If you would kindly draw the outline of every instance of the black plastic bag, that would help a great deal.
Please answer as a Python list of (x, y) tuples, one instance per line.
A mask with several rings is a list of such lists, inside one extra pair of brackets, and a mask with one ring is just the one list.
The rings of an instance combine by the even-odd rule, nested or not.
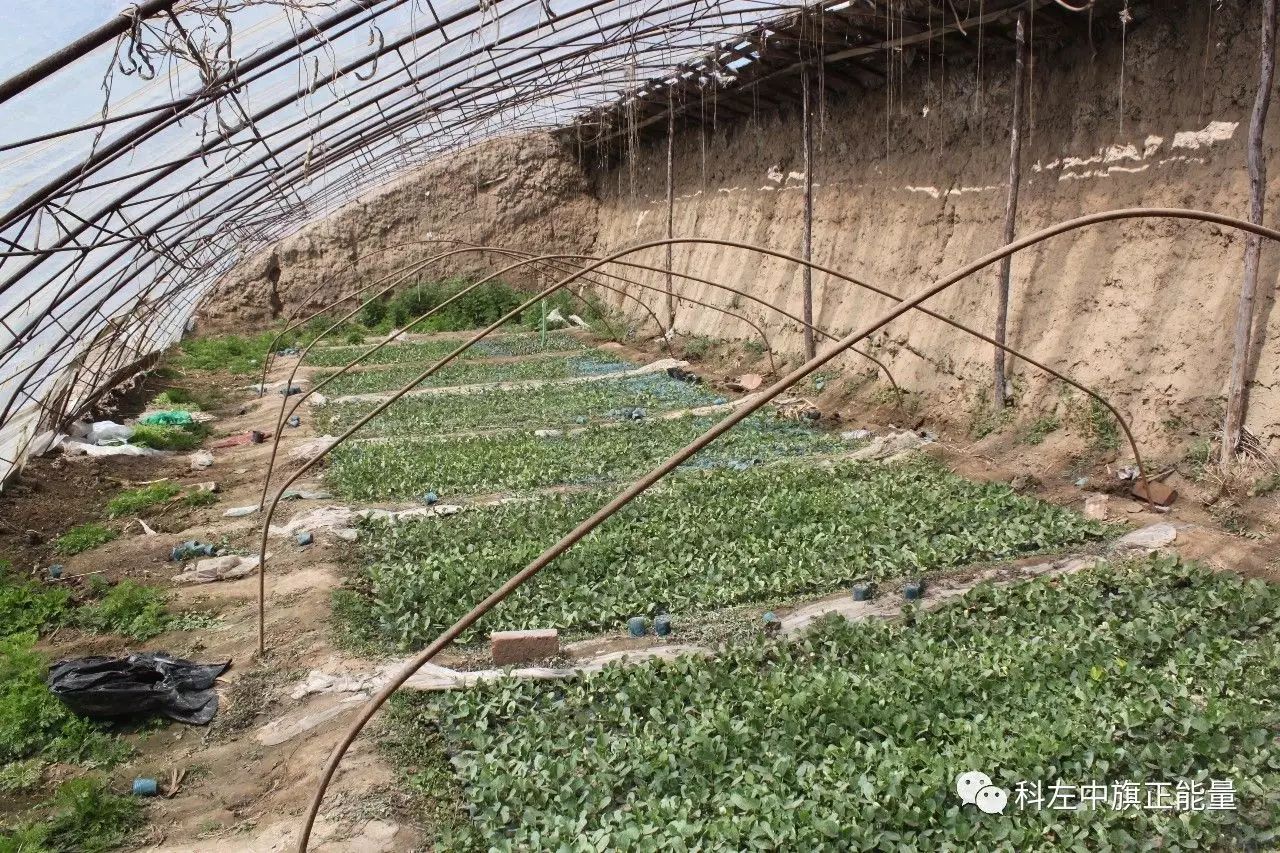
[(201, 664), (160, 653), (132, 654), (125, 658), (89, 657), (59, 661), (50, 668), (47, 680), (51, 692), (75, 713), (92, 718), (114, 718), (139, 716), (158, 713), (184, 723), (203, 726), (213, 719), (218, 709), (218, 695), (213, 686), (216, 679), (230, 668), (231, 663)]

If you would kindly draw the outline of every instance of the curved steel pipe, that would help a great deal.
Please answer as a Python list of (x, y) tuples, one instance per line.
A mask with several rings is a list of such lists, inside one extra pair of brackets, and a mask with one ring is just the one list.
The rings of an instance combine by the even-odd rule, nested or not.
[[(287, 395), (283, 401), (273, 441), (273, 446), (264, 480), (263, 490), (259, 503), (260, 508), (264, 505), (277, 458), (281, 431), (288, 417), (296, 412), (303, 402), (330, 382), (349, 371), (370, 355), (386, 346), (410, 328), (430, 316), (450, 302), (505, 271), (528, 263), (541, 262), (526, 252), (496, 247), (467, 246), (468, 248), (455, 250), (427, 259), (424, 264), (454, 254), (467, 251), (487, 251), (525, 258), (523, 262), (512, 265), (473, 284), (445, 302), (407, 323), (405, 327), (365, 352), (302, 394), (286, 412), (289, 400)], [(677, 276), (730, 291), (755, 301), (815, 331), (831, 340), (836, 338), (823, 329), (806, 323), (783, 309), (774, 306), (733, 287), (682, 273), (672, 273)], [(718, 311), (748, 324), (760, 334), (769, 356), (772, 370), (776, 372), (771, 343), (763, 330), (751, 320), (732, 311), (687, 297), (680, 297), (685, 301)], [(622, 290), (616, 289), (592, 279), (591, 284), (619, 293), (625, 298), (631, 298), (648, 311), (665, 339), (665, 330), (654, 312), (641, 300)], [(860, 355), (880, 366), (901, 402), (901, 391), (888, 368), (871, 355), (856, 350)], [(303, 359), (313, 345), (341, 324), (341, 320), (319, 335), (299, 356), (299, 362), (291, 373), (287, 384), (291, 384)], [(619, 265), (660, 273), (670, 272), (661, 268), (635, 263), (615, 261)], [(603, 274), (643, 288), (664, 292), (660, 288), (626, 279), (607, 273)], [(577, 258), (598, 260), (588, 255), (545, 256), (561, 258)], [(265, 605), (261, 594), (259, 604), (261, 610)], [(464, 241), (451, 240), (431, 242), (451, 242), (460, 243)], [(422, 267), (414, 263), (418, 270)]]
[[(480, 285), (507, 271), (526, 264), (545, 263), (548, 257), (557, 261), (567, 258), (598, 259), (588, 255), (571, 255), (534, 257), (524, 251), (493, 247), (469, 246), (429, 258), (420, 265), (414, 265), (417, 272), (424, 265), (451, 255), (469, 251), (488, 251), (523, 258), (521, 262), (515, 263), (472, 284), (441, 304), (407, 323), (405, 327), (346, 364), (304, 393), (288, 409), (289, 395), (283, 399), (259, 502), (259, 508), (265, 505), (271, 479), (275, 467), (283, 426), (287, 419), (299, 409), (305, 400), (335, 379), (345, 374), (366, 358), (389, 344), (407, 330)], [(772, 305), (733, 287), (682, 273), (671, 274), (729, 291), (752, 300), (791, 319), (831, 340), (837, 339), (825, 330), (808, 323), (785, 310)], [(762, 336), (774, 373), (777, 368), (773, 358), (772, 346), (763, 330), (751, 320), (726, 309), (691, 298), (680, 297), (685, 300), (734, 317), (752, 326)], [(301, 363), (312, 347), (344, 321), (340, 319), (318, 335), (302, 352), (286, 383), (286, 387), (291, 386)], [(855, 348), (855, 352), (879, 366), (886, 376), (901, 404), (902, 392), (888, 368), (874, 357)], [(617, 290), (598, 281), (592, 281), (593, 285), (605, 287), (637, 302), (648, 312), (658, 326), (660, 333), (664, 333), (661, 322), (645, 303), (625, 291)], [(265, 622), (265, 580), (260, 578), (259, 600), (260, 620), (260, 642), (264, 643), (261, 624)], [(659, 273), (672, 271), (637, 263), (614, 261), (616, 264)], [(607, 273), (602, 273), (640, 287), (662, 292), (660, 288), (629, 280)], [(361, 306), (346, 316), (349, 317), (360, 310)], [(366, 301), (366, 305), (374, 299), (379, 298), (380, 294)]]
[[(285, 326), (271, 341), (264, 359), (260, 386), (265, 388), (266, 377), (274, 360), (275, 349), (284, 335), (299, 328), (319, 316), (328, 312), (336, 305), (358, 296), (390, 277), (415, 265), (416, 261), (393, 270), (377, 280), (364, 285), (306, 316), (295, 321), (294, 315), (300, 310), (301, 305), (289, 314)], [(439, 238), (404, 242), (381, 247), (358, 257), (342, 268), (343, 273), (354, 270), (358, 264), (372, 257), (382, 255), (392, 250), (411, 246), (415, 247), (440, 243), (462, 243), (463, 241), (447, 238)], [(308, 296), (323, 285), (318, 284), (308, 291)], [(259, 398), (264, 393), (260, 391)]]
[[(259, 504), (260, 509), (265, 503), (278, 452), (282, 429), (288, 418), (300, 408), (303, 402), (328, 384), (346, 373), (366, 358), (390, 344), (413, 327), (485, 283), (510, 270), (534, 262), (526, 259), (503, 268), (469, 285), (423, 314), (413, 319), (384, 340), (368, 349), (300, 395), (289, 410), (290, 397), (286, 395), (282, 401), (281, 407)], [(415, 271), (432, 262), (459, 253), (478, 251), (490, 251), (516, 255), (527, 254), (514, 251), (477, 246), (457, 249), (426, 259)], [(300, 353), (298, 362), (294, 366), (287, 381), (286, 388), (291, 385), (303, 360), (312, 346), (341, 324), (342, 319), (322, 333)], [(665, 329), (650, 309), (650, 313), (664, 338)], [(589, 306), (584, 297), (568, 291), (576, 298)], [(558, 259), (576, 257), (571, 255), (545, 257)], [(599, 282), (593, 284), (611, 289)], [(263, 605), (260, 594), (260, 611)]]
[[(499, 587), (419, 653), (366, 704), (330, 756), (306, 815), (297, 848), (300, 853), (306, 853), (310, 835), (328, 786), (345, 752), (377, 710), (419, 669), (502, 600), (596, 528), (602, 522), (741, 421), (828, 362), (844, 350), (935, 295), (1001, 259), (1054, 236), (1094, 224), (1124, 219), (1149, 218), (1170, 218), (1206, 221), (1253, 233), (1280, 242), (1280, 231), (1231, 217), (1201, 211), (1159, 208), (1115, 210), (1079, 217), (1044, 228), (1000, 248), (958, 269), (921, 293), (899, 303), (867, 325), (839, 340), (830, 350), (820, 353), (774, 384), (752, 402), (734, 412), (622, 492)], [(632, 252), (679, 241), (654, 241), (619, 252), (619, 256)], [(440, 366), (439, 362), (404, 390), (410, 389)], [(376, 416), (375, 412), (347, 432), (348, 436)], [(549, 290), (553, 290), (572, 282), (572, 275)], [(468, 345), (494, 330), (492, 326), (475, 337)], [(1126, 428), (1126, 436), (1132, 443), (1132, 436)], [(458, 350), (444, 360), (457, 356)]]

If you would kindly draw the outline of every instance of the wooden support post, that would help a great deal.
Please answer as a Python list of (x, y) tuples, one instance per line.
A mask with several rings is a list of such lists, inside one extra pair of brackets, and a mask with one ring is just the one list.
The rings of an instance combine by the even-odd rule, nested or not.
[[(1021, 144), (1027, 47), (1026, 36), (1026, 11), (1019, 13), (1016, 22), (1016, 49), (1010, 130), (1010, 159), (1003, 236), (1003, 242), (1007, 244), (1015, 240), (1016, 222), (1021, 172)], [(1006, 342), (1009, 300), (1011, 287), (1012, 256), (1001, 259), (998, 273), (997, 296), (997, 308), (994, 337), (1001, 346)], [(998, 347), (994, 351), (994, 400), (997, 410), (1010, 404), (1007, 386), (1006, 352)]]
[[(1243, 279), (1239, 296), (1233, 334), (1233, 354), (1230, 371), (1220, 459), (1225, 463), (1234, 459), (1242, 437), (1248, 397), (1247, 388), (1249, 378), (1257, 284), (1261, 251), (1261, 238), (1251, 233), (1246, 235)], [(1247, 152), (1247, 160), (1250, 182), (1250, 222), (1261, 224), (1264, 218), (1266, 185), (1266, 162), (1263, 138), (1273, 82), (1277, 5), (1275, 0), (1264, 0), (1262, 15), (1260, 59), (1260, 77), (1251, 119)]]
[[(674, 237), (674, 210), (673, 153), (675, 128), (673, 94), (668, 87), (668, 108), (666, 170), (666, 197), (667, 211), (666, 236), (669, 240)], [(675, 329), (676, 311), (673, 281), (673, 244), (669, 242), (666, 246), (666, 286), (668, 317), (668, 330)]]
[[(803, 258), (807, 261), (812, 260), (813, 163), (812, 150), (813, 146), (811, 88), (809, 71), (807, 67), (802, 73), (802, 132), (804, 192), (803, 239)], [(812, 359), (817, 354), (813, 328), (812, 268), (807, 265), (803, 269), (803, 300), (804, 340), (806, 359)]]

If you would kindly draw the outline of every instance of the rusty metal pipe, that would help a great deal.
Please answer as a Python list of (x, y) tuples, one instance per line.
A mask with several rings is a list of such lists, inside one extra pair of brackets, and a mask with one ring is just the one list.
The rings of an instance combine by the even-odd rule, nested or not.
[[(389, 272), (381, 278), (360, 287), (328, 305), (295, 322), (296, 308), (286, 320), (286, 325), (272, 340), (265, 355), (260, 385), (265, 387), (267, 375), (274, 360), (275, 349), (285, 334), (300, 328), (313, 319), (328, 312), (335, 305), (356, 297), (390, 277), (411, 267), (418, 262), (416, 261)], [(412, 241), (382, 247), (365, 254), (350, 262), (342, 269), (344, 273), (353, 270), (360, 262), (398, 248), (445, 243), (460, 243), (464, 241), (442, 238), (440, 239)], [(308, 295), (318, 289), (321, 285), (317, 285)], [(264, 394), (260, 390), (259, 397)]]
[[(731, 428), (846, 349), (927, 300), (999, 260), (1059, 234), (1103, 222), (1136, 218), (1173, 218), (1206, 221), (1254, 233), (1280, 242), (1280, 231), (1235, 218), (1202, 211), (1162, 208), (1113, 210), (1079, 217), (1044, 228), (999, 248), (952, 273), (918, 295), (902, 301), (869, 324), (843, 338), (777, 382), (749, 404), (737, 410), (633, 484), (505, 582), (424, 649), (366, 703), (329, 758), (305, 819), (296, 850), (306, 853), (311, 831), (326, 791), (343, 756), (368, 721), (401, 685), (464, 631), (539, 571), (595, 529), (598, 525)], [(619, 252), (617, 256), (666, 244), (656, 241)], [(348, 430), (347, 437), (379, 413), (379, 409)], [(473, 339), (468, 346), (494, 330), (491, 326)], [(570, 276), (551, 289), (569, 284), (575, 276)], [(437, 364), (420, 377), (419, 381), (441, 366)], [(1132, 443), (1132, 436), (1126, 427), (1126, 436)]]
[[(259, 504), (259, 509), (264, 505), (277, 458), (282, 429), (289, 416), (295, 413), (305, 400), (318, 392), (330, 382), (345, 374), (365, 359), (390, 344), (411, 328), (483, 284), (512, 269), (531, 263), (525, 259), (495, 272), (473, 283), (418, 317), (414, 318), (401, 329), (365, 351), (298, 397), (291, 409), (286, 410), (290, 398), (286, 395), (282, 403)], [(482, 251), (502, 252), (513, 255), (528, 254), (510, 250), (503, 250), (490, 247), (468, 246), (429, 258), (417, 265), (417, 271), (434, 261), (459, 253)], [(286, 387), (292, 384), (302, 361), (310, 350), (310, 344), (299, 356), (299, 360), (291, 372)], [(343, 321), (338, 322), (317, 336), (312, 345), (318, 342)], [(263, 606), (264, 591), (260, 582), (260, 611)], [(544, 256), (550, 258), (572, 258), (574, 255)], [(653, 315), (661, 334), (663, 330), (660, 321)], [(585, 302), (583, 298), (574, 294), (575, 297)]]

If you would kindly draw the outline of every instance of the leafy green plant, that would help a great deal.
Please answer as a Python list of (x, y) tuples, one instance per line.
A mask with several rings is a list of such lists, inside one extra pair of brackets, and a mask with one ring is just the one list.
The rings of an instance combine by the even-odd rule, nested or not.
[(122, 845), (145, 820), (142, 808), (137, 799), (112, 793), (104, 781), (93, 777), (70, 779), (61, 784), (53, 798), (37, 811), (49, 813), (47, 819), (25, 822), (11, 831), (0, 831), (0, 853), (105, 853)]
[[(397, 722), (422, 748), (394, 752), (437, 766), (447, 754), (471, 823), (450, 838), (451, 849), (663, 849), (1018, 850), (1139, 849), (1158, 837), (1164, 849), (1268, 849), (1280, 828), (1273, 792), (1280, 789), (1280, 642), (1280, 588), (1157, 558), (1001, 588), (987, 585), (934, 612), (913, 612), (911, 620), (846, 622), (833, 618), (792, 642), (759, 641), (730, 648), (714, 659), (691, 656), (628, 667), (616, 666), (556, 683), (514, 680), (398, 700)], [(1017, 801), (1018, 782), (1051, 784), (1208, 782), (1232, 780), (1240, 808), (1226, 811), (1087, 808), (1060, 810)], [(954, 777), (976, 767), (1010, 793), (1005, 814), (987, 815), (959, 803)]]
[[(462, 395), (426, 396), (401, 399), (361, 431), (361, 436), (408, 435), (426, 436), (432, 433), (505, 428), (568, 427), (627, 419), (639, 408), (650, 418), (667, 411), (708, 405), (720, 399), (702, 385), (679, 382), (661, 373), (571, 385), (546, 385), (533, 388)], [(335, 403), (318, 410), (323, 429), (336, 435), (344, 431), (378, 405), (372, 402)]]
[(168, 481), (162, 481), (135, 489), (123, 491), (107, 503), (107, 512), (111, 518), (135, 514), (170, 500), (180, 494), (181, 488), (175, 483)]
[(5, 573), (0, 573), (0, 636), (30, 632), (41, 633), (63, 623), (67, 615), (71, 600), (70, 591), (63, 586), (52, 586), (11, 578)]
[[(610, 629), (636, 614), (651, 614), (660, 603), (685, 616), (743, 603), (776, 601), (840, 589), (855, 579), (889, 580), (1101, 538), (1106, 529), (1067, 510), (1018, 495), (1006, 486), (966, 482), (931, 460), (922, 458), (903, 464), (839, 463), (831, 471), (801, 463), (680, 475), (658, 491), (641, 496), (561, 557), (535, 581), (519, 589), (480, 623), (480, 631), (554, 626), (564, 629)], [(365, 565), (352, 586), (365, 602), (366, 617), (347, 600), (342, 609), (355, 633), (391, 646), (417, 647), (452, 622), (478, 599), (610, 497), (612, 490), (474, 508), (449, 518), (368, 528), (361, 542)]]
[(77, 621), (82, 627), (104, 633), (115, 633), (137, 640), (144, 640), (161, 633), (168, 628), (171, 618), (166, 609), (166, 595), (156, 587), (138, 584), (130, 580), (123, 580), (110, 589), (99, 601), (81, 606), (77, 614)]
[(55, 541), (55, 548), (60, 554), (73, 555), (87, 551), (107, 543), (115, 539), (119, 535), (114, 531), (99, 523), (87, 523), (73, 528), (62, 535)]
[[(540, 335), (527, 333), (495, 334), (479, 342), (459, 356), (460, 360), (495, 357), (536, 355), (551, 352), (566, 352), (587, 349), (588, 345), (581, 339), (567, 332), (557, 331), (548, 334), (545, 345)], [(408, 342), (393, 342), (374, 352), (361, 362), (362, 365), (410, 364), (418, 366), (419, 371), (429, 362), (439, 359), (455, 350), (463, 342), (455, 338)], [(313, 350), (307, 357), (307, 363), (317, 366), (341, 366), (352, 360), (361, 351), (348, 347)]]
[(26, 759), (0, 765), (0, 793), (21, 793), (35, 789), (41, 782), (46, 764), (42, 759)]

